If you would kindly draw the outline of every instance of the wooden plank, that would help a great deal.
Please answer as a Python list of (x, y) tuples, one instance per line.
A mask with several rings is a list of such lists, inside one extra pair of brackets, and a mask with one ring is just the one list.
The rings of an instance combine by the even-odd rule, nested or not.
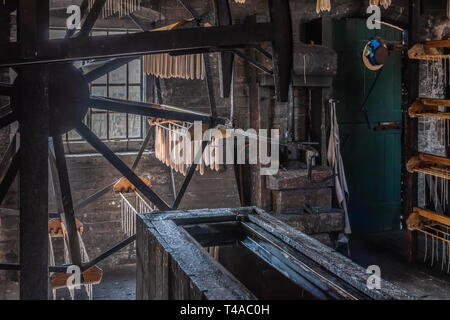
[[(207, 299), (212, 295), (217, 298), (228, 299), (252, 299), (255, 297), (244, 287), (232, 275), (213, 259), (198, 244), (194, 243), (190, 237), (184, 229), (177, 226), (171, 221), (152, 221), (151, 224), (155, 229), (150, 229), (152, 233), (172, 259), (170, 265), (176, 262), (184, 274), (188, 274), (192, 281), (193, 287), (202, 292)], [(177, 286), (177, 290), (180, 290)]]
[[(257, 133), (262, 129), (270, 130), (272, 122), (271, 113), (272, 102), (270, 98), (273, 93), (271, 88), (260, 87), (258, 80), (258, 74), (256, 69), (246, 63), (245, 68), (246, 73), (249, 80), (249, 95), (250, 123), (250, 128), (255, 129)], [(245, 165), (242, 169), (243, 171), (244, 168), (250, 171), (250, 181), (243, 179), (243, 190), (250, 189), (251, 191), (251, 204), (259, 207), (265, 210), (269, 210), (272, 206), (272, 201), (270, 191), (266, 189), (265, 184), (266, 186), (265, 176), (261, 175), (261, 171), (262, 165), (259, 158), (257, 164), (252, 166), (248, 169)], [(256, 16), (251, 16), (250, 22), (255, 23), (262, 17)], [(253, 59), (257, 59), (254, 50), (246, 52)], [(270, 145), (268, 149), (270, 151)]]
[[(222, 98), (226, 98), (230, 97), (232, 81), (233, 73), (233, 68), (234, 54), (230, 52), (222, 52), (219, 56), (219, 70), (220, 90), (220, 94)], [(218, 25), (232, 25), (232, 19), (229, 5), (227, 0), (214, 0), (215, 17)]]
[(430, 210), (423, 209), (416, 207), (414, 208), (414, 212), (416, 212), (421, 216), (431, 220), (436, 221), (445, 225), (450, 226), (450, 217), (438, 214)]
[(450, 99), (443, 99), (425, 98), (421, 98), (419, 99), (424, 105), (431, 106), (437, 106), (450, 107)]
[[(48, 188), (48, 137), (49, 123), (48, 90), (48, 72), (42, 67), (33, 67), (22, 70), (20, 77), (20, 87), (24, 90), (17, 102), (20, 107), (29, 111), (21, 118), (20, 192), (20, 299), (40, 299), (44, 300), (48, 299)], [(33, 81), (37, 77), (38, 81)]]
[(427, 41), (423, 42), (424, 47), (427, 48), (443, 48), (450, 47), (450, 40), (430, 40), (432, 41)]
[(301, 208), (305, 205), (310, 205), (308, 206), (314, 207), (331, 208), (332, 204), (332, 188), (320, 188), (318, 189), (301, 189), (285, 190), (277, 191), (279, 190), (272, 191), (272, 194), (274, 203), (273, 207), (275, 212), (279, 214), (284, 212), (293, 210)]
[[(406, 226), (406, 221), (415, 206), (417, 206), (418, 196), (418, 187), (417, 174), (409, 173), (406, 167), (408, 160), (416, 154), (418, 150), (418, 120), (413, 118), (409, 117), (407, 110), (419, 96), (419, 64), (417, 60), (413, 60), (407, 59), (402, 77), (405, 81), (406, 90), (404, 90), (403, 103), (402, 107), (403, 111), (402, 158), (402, 181), (403, 219), (402, 223)], [(408, 16), (409, 22), (408, 27), (409, 47), (418, 42), (419, 42), (421, 13), (420, 11), (421, 4), (421, 0), (409, 0)], [(417, 246), (416, 235), (413, 235), (413, 247)], [(410, 261), (413, 259), (411, 255)]]
[(314, 167), (312, 170), (312, 179), (313, 180), (309, 181), (308, 176), (308, 169), (303, 169), (283, 171), (279, 171), (276, 175), (268, 176), (266, 178), (266, 185), (268, 189), (273, 190), (303, 189), (308, 188), (308, 189), (315, 188), (334, 187), (334, 179), (332, 179), (332, 170), (328, 167)]
[(329, 233), (332, 232), (343, 232), (345, 227), (344, 220), (344, 215), (343, 211), (335, 210), (337, 211), (321, 212), (316, 213), (282, 214), (273, 215), (282, 221), (298, 230), (307, 234)]
[(435, 164), (440, 164), (446, 166), (450, 166), (450, 159), (443, 157), (430, 154), (423, 153), (419, 153), (419, 159), (423, 161), (437, 163)]
[[(81, 284), (85, 285), (92, 284), (98, 284), (102, 281), (103, 271), (99, 267), (94, 266), (83, 272), (83, 279)], [(71, 274), (69, 273), (55, 273), (50, 277), (50, 281), (52, 289), (67, 288), (67, 281)]]
[[(49, 120), (49, 101), (48, 94), (49, 74), (47, 68), (40, 66), (23, 69), (17, 81), (18, 92), (16, 102), (16, 108), (27, 112), (21, 112), (20, 167), (20, 283), (20, 299), (44, 300), (48, 299), (48, 236), (47, 232), (48, 224), (48, 150)], [(35, 56), (36, 41), (47, 40), (49, 35), (49, 0), (32, 0), (28, 1), (17, 1), (17, 37), (20, 42), (20, 55)]]

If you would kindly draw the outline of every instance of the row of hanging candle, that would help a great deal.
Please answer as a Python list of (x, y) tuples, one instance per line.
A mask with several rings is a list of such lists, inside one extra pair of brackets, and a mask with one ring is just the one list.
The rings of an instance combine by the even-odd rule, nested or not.
[(450, 147), (450, 120), (448, 119), (442, 119), (436, 118), (435, 120), (435, 124), (436, 130), (435, 130), (438, 140), (440, 144), (446, 147)]
[(373, 5), (377, 6), (380, 5), (384, 7), (386, 10), (391, 4), (391, 0), (369, 0), (369, 5)]
[(449, 59), (447, 55), (442, 55), (442, 57), (437, 56), (436, 58), (428, 58), (425, 62), (425, 69), (426, 82), (430, 83), (432, 92), (437, 90), (439, 95), (447, 85), (450, 85), (450, 66), (447, 66)]
[[(319, 13), (323, 11), (331, 11), (331, 0), (317, 0), (316, 8), (316, 12)], [(369, 5), (374, 5), (378, 6), (380, 5), (384, 7), (386, 10), (391, 4), (391, 0), (369, 0)]]
[(205, 67), (203, 54), (197, 54), (173, 56), (167, 53), (159, 54), (148, 55), (144, 57), (144, 70), (146, 74), (156, 76), (160, 78), (177, 78), (195, 80), (193, 79), (203, 80), (205, 76)]
[[(103, 18), (112, 16), (116, 14), (120, 17), (126, 16), (140, 9), (142, 0), (106, 0), (102, 10), (102, 14)], [(96, 0), (89, 0), (88, 5), (89, 10), (91, 10)]]
[[(441, 260), (441, 270), (446, 271), (448, 275), (450, 272), (450, 245), (448, 241), (450, 239), (448, 227), (436, 226), (435, 225), (434, 230), (427, 228), (426, 229), (430, 234), (424, 233), (424, 263), (429, 259), (431, 263), (432, 268), (436, 262), (437, 265)], [(429, 258), (428, 256), (432, 256)]]
[[(142, 0), (107, 0), (104, 5), (102, 12), (102, 16), (105, 18), (117, 14), (121, 17), (126, 16), (140, 9)], [(89, 0), (88, 5), (89, 10), (91, 10), (95, 1), (96, 0)], [(236, 3), (244, 4), (247, 0), (235, 0)], [(5, 0), (3, 0), (3, 4), (5, 4)]]
[[(445, 225), (434, 222), (431, 224), (424, 224), (423, 229), (430, 234), (424, 233), (424, 243), (425, 247), (424, 254), (424, 263), (429, 259), (433, 268), (435, 262), (438, 263), (441, 259), (441, 270), (444, 270), (446, 264), (446, 272), (450, 274), (450, 238), (449, 227)], [(429, 193), (436, 209), (439, 201), (444, 214), (447, 212), (448, 206), (448, 186), (449, 180), (431, 176), (429, 181), (434, 181), (433, 185), (429, 182)]]
[[(186, 175), (189, 166), (194, 163), (195, 153), (201, 150), (202, 140), (192, 140), (188, 137), (191, 124), (170, 122), (164, 123), (155, 123), (155, 155), (158, 160), (180, 173)], [(205, 167), (217, 171), (221, 170), (219, 147), (219, 142), (213, 136), (210, 142), (205, 149), (199, 163), (197, 165), (196, 169), (203, 176)]]

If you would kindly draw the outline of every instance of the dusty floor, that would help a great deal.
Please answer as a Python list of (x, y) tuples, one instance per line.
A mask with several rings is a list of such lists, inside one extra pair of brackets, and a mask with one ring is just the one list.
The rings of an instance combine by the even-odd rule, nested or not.
[(98, 285), (94, 286), (94, 300), (136, 300), (136, 265), (129, 265), (127, 266), (122, 266), (113, 271), (108, 271), (104, 273), (103, 281)]
[[(364, 237), (353, 235), (350, 246), (351, 259), (365, 268), (371, 265), (379, 265), (382, 278), (391, 282), (403, 288), (420, 299), (443, 299), (450, 300), (450, 275), (441, 270), (441, 263), (435, 263), (433, 268), (430, 267), (430, 259), (423, 263), (423, 251), (419, 252), (420, 261), (415, 264), (409, 264), (406, 259), (406, 237), (404, 232), (390, 232), (379, 234), (374, 234)], [(94, 300), (135, 300), (136, 270), (135, 265), (119, 266), (114, 270), (105, 270), (103, 280), (99, 285), (93, 286)], [(18, 299), (18, 283), (10, 282), (6, 285), (0, 282), (0, 300)], [(57, 299), (66, 299), (70, 298), (66, 289), (60, 289), (58, 293)]]
[[(136, 269), (135, 265), (127, 265), (125, 266), (121, 266), (113, 270), (105, 270), (102, 282), (100, 284), (93, 286), (93, 296), (94, 300), (135, 300), (136, 296), (135, 294), (136, 284)], [(19, 287), (18, 282), (7, 281), (9, 282), (0, 281), (0, 300), (15, 300), (19, 299)], [(57, 299), (62, 300), (71, 299), (67, 289), (57, 289)], [(81, 292), (77, 290), (77, 299), (82, 300), (88, 299), (84, 291)], [(51, 292), (49, 299), (53, 299)]]
[[(381, 270), (381, 277), (407, 290), (410, 294), (422, 299), (450, 299), (450, 274), (446, 274), (446, 267), (443, 272), (441, 269), (441, 261), (434, 263), (434, 268), (430, 268), (431, 262), (429, 258), (425, 263), (423, 262), (424, 252), (420, 249), (419, 253), (420, 260), (414, 264), (408, 264), (406, 254), (406, 235), (404, 231), (399, 231), (368, 235), (363, 238), (353, 235), (350, 246), (351, 254), (351, 259), (365, 268), (371, 265), (378, 265)], [(420, 239), (421, 247), (423, 250), (423, 239)]]

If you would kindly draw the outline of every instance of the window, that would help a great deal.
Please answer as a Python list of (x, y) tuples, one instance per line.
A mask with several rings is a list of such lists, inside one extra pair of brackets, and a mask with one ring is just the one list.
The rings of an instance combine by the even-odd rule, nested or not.
[[(142, 66), (143, 62), (142, 58), (138, 58), (125, 65), (90, 83), (90, 95), (134, 101), (145, 101), (144, 79), (142, 71)], [(145, 121), (144, 117), (136, 115), (95, 109), (90, 108), (83, 122), (101, 139), (105, 141), (118, 140), (136, 140), (143, 139), (145, 128)], [(100, 36), (133, 32), (129, 30), (118, 30), (111, 29), (107, 30), (94, 30), (91, 34), (94, 36)], [(73, 130), (66, 134), (66, 141), (82, 141), (81, 137)], [(65, 30), (52, 30), (52, 38), (64, 38)], [(83, 65), (93, 63), (89, 61), (84, 61)]]

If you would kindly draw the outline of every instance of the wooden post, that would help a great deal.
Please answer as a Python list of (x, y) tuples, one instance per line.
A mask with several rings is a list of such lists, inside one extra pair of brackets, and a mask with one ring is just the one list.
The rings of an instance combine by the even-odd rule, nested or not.
[[(18, 82), (19, 92), (16, 103), (19, 116), (21, 134), (20, 149), (20, 299), (33, 299), (48, 300), (48, 144), (49, 126), (48, 71), (46, 66), (24, 67), (20, 72)], [(48, 38), (48, 28), (49, 0), (19, 0), (17, 13), (18, 25), (18, 38), (24, 55), (33, 56), (36, 40), (43, 40)]]
[[(21, 85), (22, 91), (18, 100), (21, 109), (28, 111), (21, 115), (20, 180), (20, 299), (48, 299), (48, 293), (48, 131), (49, 127), (48, 90), (48, 74), (44, 66), (25, 68), (21, 73)], [(34, 82), (33, 79), (40, 79)]]
[[(271, 121), (270, 116), (272, 106), (271, 99), (271, 87), (261, 87), (258, 82), (257, 72), (255, 68), (247, 64), (246, 65), (246, 73), (248, 78), (249, 86), (250, 128), (255, 129), (259, 135), (259, 129), (267, 129), (270, 136)], [(251, 204), (256, 206), (264, 210), (270, 211), (272, 207), (271, 191), (266, 188), (266, 183), (265, 176), (260, 175), (261, 164), (258, 158), (258, 164), (250, 166), (250, 181), (243, 187), (251, 189)], [(249, 18), (252, 23), (260, 22), (260, 19), (264, 19), (263, 17), (253, 16)], [(254, 52), (249, 51), (248, 55), (255, 59), (256, 59)]]
[[(404, 99), (403, 112), (404, 121), (402, 162), (403, 184), (403, 224), (405, 225), (407, 219), (417, 204), (418, 199), (418, 187), (417, 174), (409, 173), (406, 169), (406, 163), (413, 155), (417, 153), (418, 147), (418, 120), (413, 118), (409, 117), (408, 112), (409, 107), (419, 95), (419, 68), (418, 61), (409, 59), (406, 64), (406, 68), (404, 74), (404, 82), (407, 88), (407, 97)], [(419, 31), (421, 11), (420, 4), (420, 0), (411, 0), (409, 3), (409, 21), (408, 36), (409, 40), (408, 47), (410, 47), (419, 41)], [(408, 248), (408, 258), (409, 262), (413, 262), (417, 253), (417, 233), (413, 233), (408, 235)]]

